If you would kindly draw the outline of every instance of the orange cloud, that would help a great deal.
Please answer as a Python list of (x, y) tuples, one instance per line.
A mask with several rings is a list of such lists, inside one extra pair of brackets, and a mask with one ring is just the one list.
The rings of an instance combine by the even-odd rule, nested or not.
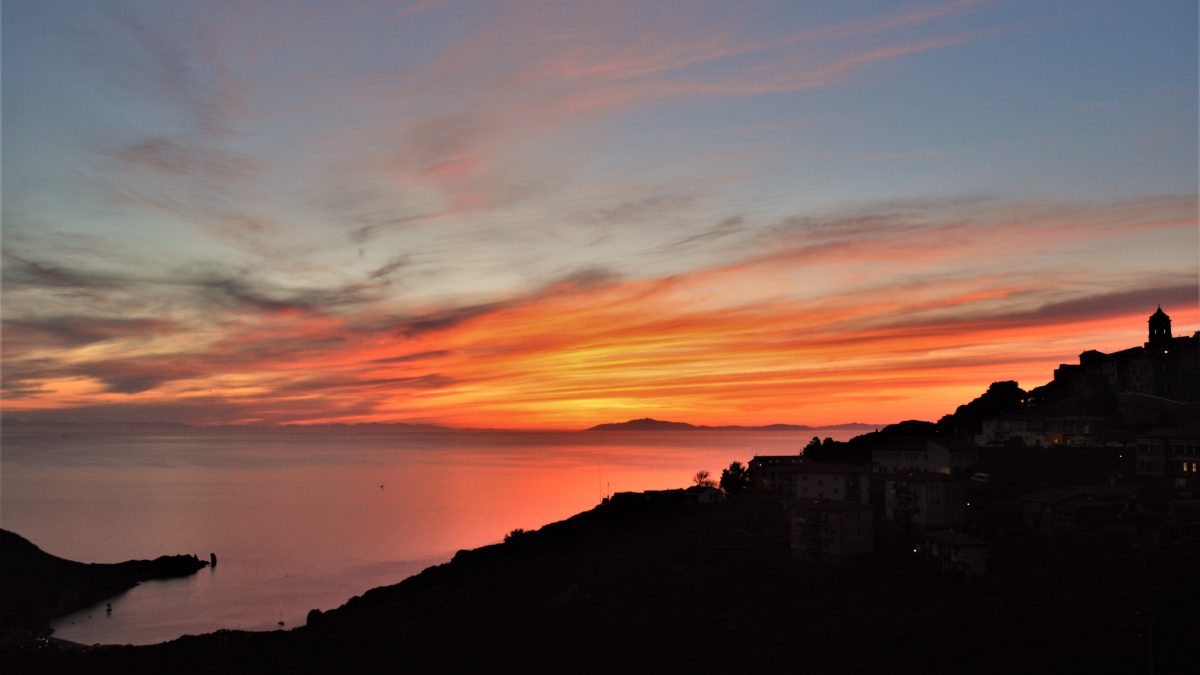
[[(996, 203), (892, 205), (863, 213), (790, 220), (767, 232), (737, 261), (664, 277), (623, 278), (595, 270), (577, 273), (522, 294), (454, 306), (399, 309), (354, 285), (339, 293), (310, 289), (288, 291), (242, 278), (208, 277), (194, 289), (221, 311), (222, 322), (204, 320), (188, 330), (184, 314), (159, 321), (54, 318), (17, 322), (19, 340), (5, 358), (5, 410), (24, 413), (64, 410), (75, 416), (172, 415), (208, 423), (248, 420), (270, 423), (417, 421), (488, 427), (576, 427), (645, 414), (715, 424), (876, 422), (939, 417), (1001, 378), (1035, 387), (1086, 348), (1113, 350), (1141, 343), (1145, 317), (1160, 302), (1174, 315), (1180, 334), (1199, 323), (1194, 268), (1158, 266), (1149, 278), (1142, 263), (1101, 269), (1058, 262), (1062, 253), (1096, 240), (1164, 233), (1195, 243), (1195, 219), (1185, 213), (1195, 198), (1179, 197), (1092, 206)], [(87, 284), (113, 291), (117, 279), (51, 274), (54, 269), (22, 258), (29, 270), (20, 283)], [(1025, 274), (1013, 275), (1011, 260), (990, 266), (993, 257), (1023, 255)], [(54, 351), (38, 350), (37, 333), (58, 335)], [(141, 340), (123, 335), (124, 329), (147, 331)]]

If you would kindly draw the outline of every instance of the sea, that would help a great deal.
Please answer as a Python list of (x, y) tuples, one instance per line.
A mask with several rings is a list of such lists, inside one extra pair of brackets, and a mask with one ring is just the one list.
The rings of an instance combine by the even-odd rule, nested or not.
[(687, 487), (700, 469), (716, 476), (733, 461), (747, 462), (755, 454), (795, 454), (814, 436), (845, 440), (865, 430), (814, 429), (803, 431), (653, 431), (519, 432), (508, 431), (356, 432), (313, 431), (144, 433), (5, 433), (0, 448), (0, 527), (20, 534), (50, 554), (77, 561), (109, 563), (183, 553), (217, 557), (218, 564), (186, 578), (146, 582), (111, 600), (111, 613), (102, 603), (55, 621), (55, 636), (83, 644), (149, 644), (222, 629), (277, 630), (302, 625), (310, 609), (329, 610), (372, 588), (396, 583), (427, 567), (446, 562), (459, 550), (500, 542), (512, 529), (533, 529), (593, 508), (614, 492)]

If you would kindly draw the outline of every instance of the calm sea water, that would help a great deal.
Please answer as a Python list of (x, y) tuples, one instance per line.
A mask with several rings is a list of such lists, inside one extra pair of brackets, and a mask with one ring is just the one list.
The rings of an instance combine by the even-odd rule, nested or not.
[(397, 582), (428, 566), (448, 560), (457, 550), (498, 542), (513, 528), (532, 529), (594, 507), (605, 494), (621, 491), (684, 487), (701, 468), (715, 474), (734, 460), (745, 461), (755, 454), (797, 452), (814, 433), (843, 440), (858, 432), (821, 430), (803, 433), (757, 432), (476, 432), (331, 435), (298, 433), (153, 436), (4, 436), (0, 467), (0, 524), (59, 557), (88, 562), (113, 562), (175, 553), (218, 554), (218, 565), (185, 579), (145, 583), (113, 600), (111, 615), (100, 605), (57, 621), (55, 636), (83, 643), (152, 643), (223, 628), (265, 630), (302, 625), (310, 608), (330, 609), (371, 588)]

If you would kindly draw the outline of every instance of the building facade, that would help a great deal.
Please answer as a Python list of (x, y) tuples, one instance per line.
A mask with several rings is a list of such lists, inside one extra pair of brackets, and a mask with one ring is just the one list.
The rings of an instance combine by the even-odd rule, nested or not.
[(888, 520), (927, 527), (944, 527), (961, 525), (965, 521), (966, 483), (941, 473), (911, 472), (910, 473), (889, 475), (884, 478), (885, 513), (884, 518)]
[(798, 456), (756, 456), (750, 461), (749, 468), (751, 485), (758, 490), (776, 494), (786, 498), (806, 500), (819, 499), (854, 502), (864, 504), (870, 504), (870, 490), (867, 468), (850, 464), (808, 461)]
[(1161, 481), (1163, 486), (1176, 491), (1200, 496), (1200, 431), (1177, 429), (1159, 429), (1139, 436), (1136, 441), (1138, 479)]
[(982, 446), (1003, 446), (1019, 439), (1020, 444), (1030, 447), (1065, 446), (1086, 446), (1098, 443), (1109, 428), (1103, 418), (1092, 416), (1040, 416), (1025, 414), (1010, 414), (981, 420), (981, 433), (975, 437), (976, 444)]
[(926, 563), (942, 571), (961, 574), (968, 578), (980, 577), (986, 572), (990, 556), (990, 548), (986, 542), (962, 533), (950, 531), (925, 533), (918, 551)]
[(873, 512), (869, 506), (852, 502), (828, 500), (800, 500), (793, 504), (791, 511), (791, 549), (794, 557), (805, 560), (835, 564), (849, 557), (873, 553), (874, 547)]
[(978, 449), (974, 444), (954, 438), (914, 438), (886, 439), (871, 449), (872, 471), (878, 474), (893, 474), (907, 472), (921, 472), (951, 474), (961, 473), (978, 461)]

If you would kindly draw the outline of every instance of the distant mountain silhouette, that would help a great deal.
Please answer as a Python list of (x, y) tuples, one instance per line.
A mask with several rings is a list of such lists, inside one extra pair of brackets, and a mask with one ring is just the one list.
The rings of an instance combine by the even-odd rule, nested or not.
[(876, 429), (880, 425), (863, 423), (847, 423), (824, 426), (796, 425), (792, 424), (775, 424), (754, 426), (734, 425), (722, 425), (718, 426), (696, 425), (683, 422), (666, 421), (649, 418), (641, 418), (619, 423), (606, 423), (591, 427), (586, 431), (671, 431), (690, 430), (713, 431), (810, 431), (816, 429)]
[[(461, 429), (433, 424), (415, 423), (356, 423), (352, 424), (340, 423), (325, 423), (327, 424), (308, 425), (288, 424), (275, 427), (253, 427), (257, 430), (276, 431), (349, 432), (421, 432), (444, 431), (461, 431), (466, 429)], [(230, 426), (221, 429), (237, 431), (240, 427)]]
[(619, 423), (610, 423), (593, 426), (587, 431), (636, 431), (659, 430), (694, 430), (699, 427), (686, 423), (659, 420), (648, 418), (641, 418)]

